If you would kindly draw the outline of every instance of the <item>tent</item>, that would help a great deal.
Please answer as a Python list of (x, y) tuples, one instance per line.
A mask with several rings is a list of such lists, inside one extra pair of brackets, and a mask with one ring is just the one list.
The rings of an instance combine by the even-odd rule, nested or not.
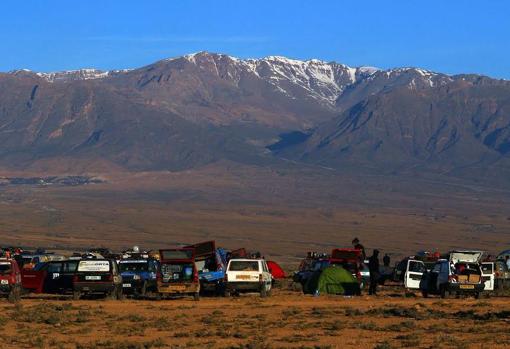
[(286, 275), (284, 271), (276, 262), (272, 261), (267, 261), (267, 265), (274, 279), (281, 279), (286, 277)]
[(340, 266), (334, 265), (328, 267), (321, 271), (314, 272), (303, 288), (304, 293), (314, 294), (318, 291), (319, 294), (332, 294), (351, 295), (360, 293), (359, 283), (351, 273)]

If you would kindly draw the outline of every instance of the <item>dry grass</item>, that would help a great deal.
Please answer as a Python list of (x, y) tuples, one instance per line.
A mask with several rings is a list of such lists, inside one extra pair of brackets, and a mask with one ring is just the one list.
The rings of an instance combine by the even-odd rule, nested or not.
[[(510, 315), (510, 306), (505, 298), (493, 298), (489, 300), (455, 299), (439, 302), (435, 299), (389, 297), (395, 291), (386, 289), (382, 291), (383, 296), (348, 298), (334, 296), (312, 297), (276, 290), (274, 297), (262, 300), (252, 294), (233, 299), (217, 298), (205, 298), (196, 303), (188, 299), (165, 301), (109, 301), (98, 303), (94, 301), (65, 301), (53, 299), (26, 299), (14, 306), (2, 301), (0, 305), (3, 314), (0, 329), (4, 348), (70, 348), (74, 349), (105, 348), (147, 349), (153, 348), (393, 348), (506, 348), (510, 343), (510, 334), (506, 330)], [(253, 307), (255, 298), (260, 307)]]

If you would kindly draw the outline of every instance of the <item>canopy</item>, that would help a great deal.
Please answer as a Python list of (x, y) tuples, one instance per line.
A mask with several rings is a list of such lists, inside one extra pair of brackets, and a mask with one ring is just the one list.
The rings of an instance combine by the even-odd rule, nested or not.
[(304, 293), (315, 294), (316, 290), (321, 294), (340, 294), (344, 295), (348, 294), (350, 295), (359, 293), (359, 285), (355, 277), (351, 273), (340, 266), (334, 265), (335, 266), (330, 266), (321, 271), (314, 272), (303, 288)]
[(286, 277), (286, 275), (284, 271), (276, 262), (272, 261), (267, 261), (267, 265), (274, 279), (281, 279)]

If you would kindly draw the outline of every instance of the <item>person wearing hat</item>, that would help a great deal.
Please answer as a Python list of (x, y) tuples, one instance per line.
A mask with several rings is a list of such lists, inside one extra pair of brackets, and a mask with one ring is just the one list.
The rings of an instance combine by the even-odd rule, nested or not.
[(370, 273), (369, 295), (376, 295), (377, 293), (377, 286), (379, 279), (380, 275), (379, 266), (379, 260), (378, 258), (379, 254), (379, 250), (375, 249), (373, 250), (373, 254), (369, 259), (369, 265), (368, 265)]

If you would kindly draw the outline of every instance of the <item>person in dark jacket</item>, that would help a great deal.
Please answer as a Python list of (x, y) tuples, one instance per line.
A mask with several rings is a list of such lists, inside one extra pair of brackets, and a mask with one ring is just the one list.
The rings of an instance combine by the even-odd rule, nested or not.
[(352, 240), (352, 244), (355, 250), (356, 249), (361, 250), (362, 257), (362, 261), (364, 261), (366, 259), (366, 255), (364, 246), (360, 243), (359, 239), (357, 237)]
[(373, 254), (369, 259), (369, 265), (368, 265), (370, 273), (369, 295), (376, 295), (377, 293), (377, 286), (379, 279), (380, 275), (379, 270), (379, 260), (378, 258), (379, 254), (379, 250), (375, 249), (373, 252)]
[(390, 265), (391, 260), (389, 255), (387, 254), (385, 254), (383, 258), (383, 264), (385, 267), (389, 267)]

